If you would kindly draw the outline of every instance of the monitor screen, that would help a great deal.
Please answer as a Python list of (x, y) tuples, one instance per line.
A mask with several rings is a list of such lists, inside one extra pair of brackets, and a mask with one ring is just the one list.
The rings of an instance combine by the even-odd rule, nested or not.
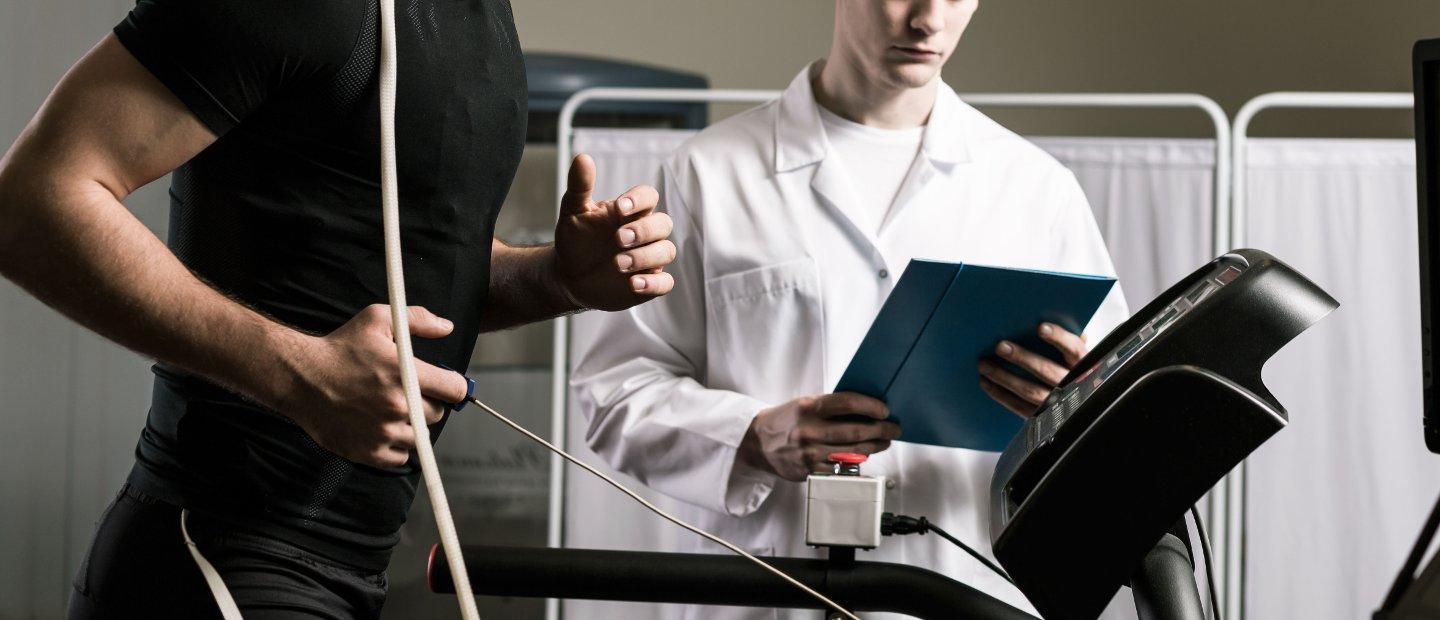
[(1440, 274), (1440, 194), (1440, 113), (1440, 52), (1440, 38), (1416, 42), (1413, 54), (1415, 109), (1415, 136), (1417, 147), (1418, 211), (1420, 279), (1423, 392), (1423, 420), (1426, 445), (1433, 452), (1440, 453), (1440, 411), (1436, 410), (1433, 381), (1433, 327), (1440, 322), (1435, 315), (1437, 308), (1433, 302), (1433, 279)]

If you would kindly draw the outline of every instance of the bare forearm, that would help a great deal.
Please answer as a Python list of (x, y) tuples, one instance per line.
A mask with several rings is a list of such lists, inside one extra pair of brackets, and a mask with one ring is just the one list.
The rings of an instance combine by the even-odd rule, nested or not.
[(305, 336), (282, 326), (228, 298), (198, 279), (99, 182), (48, 178), (44, 172), (11, 159), (0, 172), (0, 273), (60, 312), (101, 335), (138, 352), (223, 384), (267, 405), (278, 407), (294, 375), (284, 352)]
[(497, 239), (492, 245), (491, 272), (487, 304), (481, 320), (481, 328), (485, 331), (501, 330), (553, 317), (582, 309), (566, 293), (557, 275), (553, 245), (512, 247)]

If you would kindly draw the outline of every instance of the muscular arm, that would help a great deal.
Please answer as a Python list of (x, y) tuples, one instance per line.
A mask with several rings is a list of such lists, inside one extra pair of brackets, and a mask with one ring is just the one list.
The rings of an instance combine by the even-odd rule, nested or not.
[[(297, 335), (224, 296), (196, 278), (121, 202), (132, 191), (171, 171), (215, 141), (215, 136), (109, 35), (70, 69), (0, 163), (0, 273), (64, 314), (104, 336), (148, 356), (178, 365), (266, 402), (284, 391), (285, 372), (257, 372), (261, 359), (253, 350), (282, 351)], [(267, 354), (264, 365), (273, 366), (285, 357)]]
[[(216, 137), (110, 34), (70, 69), (0, 163), (0, 273), (85, 327), (136, 351), (219, 383), (293, 419), (322, 445), (349, 459), (385, 466), (404, 464), (415, 437), (406, 420), (387, 314), (373, 306), (327, 337), (308, 336), (276, 322), (217, 292), (190, 272), (120, 201), (134, 190), (173, 170), (215, 141)], [(422, 363), (419, 368), (432, 420), (438, 419), (444, 402), (456, 402), (464, 395), (464, 382), (459, 376)], [(452, 326), (422, 309), (411, 309), (418, 337), (444, 337)]]

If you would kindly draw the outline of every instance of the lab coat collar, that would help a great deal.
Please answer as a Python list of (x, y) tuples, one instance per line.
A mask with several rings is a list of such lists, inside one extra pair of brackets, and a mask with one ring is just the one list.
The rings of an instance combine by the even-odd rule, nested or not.
[[(821, 66), (821, 61), (816, 61), (801, 71), (793, 80), (781, 96), (775, 130), (776, 146), (775, 169), (777, 173), (792, 171), (822, 161), (828, 153), (828, 147), (810, 82)], [(945, 166), (971, 162), (964, 113), (966, 106), (949, 86), (941, 82), (938, 87), (936, 101), (922, 137), (922, 152), (932, 163)]]
[(938, 85), (936, 101), (922, 138), (922, 150), (928, 159), (937, 164), (951, 165), (970, 162), (969, 138), (963, 113), (967, 107), (950, 87), (942, 81)]

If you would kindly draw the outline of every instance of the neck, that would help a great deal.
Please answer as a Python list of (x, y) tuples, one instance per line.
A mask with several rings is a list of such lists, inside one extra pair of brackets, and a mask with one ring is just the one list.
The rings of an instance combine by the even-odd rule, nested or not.
[(939, 81), (938, 76), (922, 86), (911, 88), (892, 85), (869, 79), (856, 64), (826, 60), (819, 74), (812, 82), (812, 89), (818, 103), (835, 114), (864, 125), (887, 129), (904, 129), (925, 125), (934, 105)]

